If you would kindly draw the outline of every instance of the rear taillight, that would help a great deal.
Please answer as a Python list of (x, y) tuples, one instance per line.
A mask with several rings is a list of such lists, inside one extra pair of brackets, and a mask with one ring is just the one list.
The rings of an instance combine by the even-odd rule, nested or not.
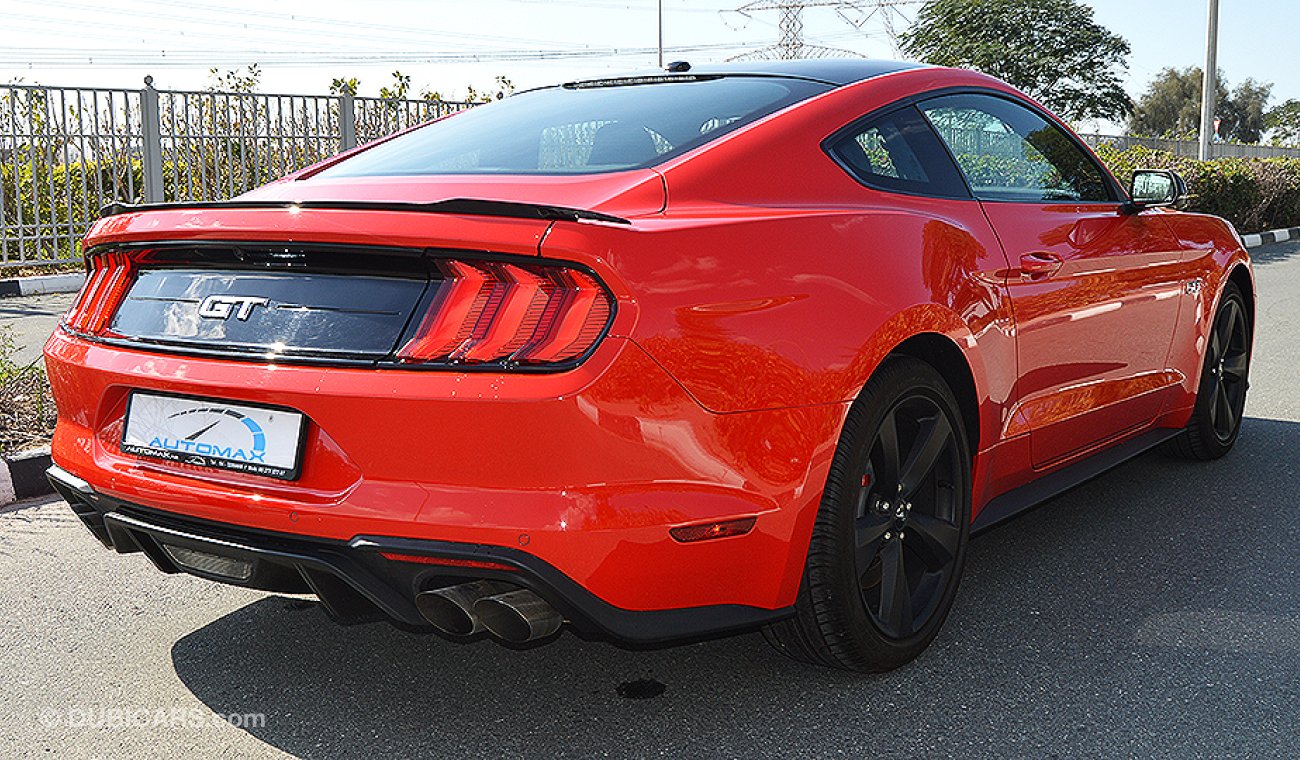
[(77, 332), (93, 335), (106, 335), (113, 316), (131, 286), (135, 272), (132, 260), (127, 253), (106, 253), (93, 256), (90, 260), (87, 280), (73, 306), (64, 316), (64, 325)]
[(414, 333), (396, 354), (402, 363), (446, 363), (469, 364), (496, 363), (530, 366), (562, 364), (585, 355), (601, 337), (611, 318), (614, 303), (606, 290), (592, 275), (566, 266), (485, 261), (443, 260), (438, 263), (442, 276)]

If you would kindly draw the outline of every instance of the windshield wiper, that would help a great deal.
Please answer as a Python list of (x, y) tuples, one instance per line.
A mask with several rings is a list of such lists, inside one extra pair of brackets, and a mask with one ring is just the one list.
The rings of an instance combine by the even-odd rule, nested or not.
[(187, 201), (168, 203), (134, 204), (119, 202), (109, 204), (100, 209), (99, 218), (105, 218), (127, 213), (170, 210), (238, 209), (289, 209), (394, 211), (414, 213), (435, 213), (567, 221), (594, 221), (619, 224), (631, 224), (624, 218), (589, 210), (544, 204), (484, 199), (458, 198), (432, 202), (317, 200), (295, 201), (269, 200)]

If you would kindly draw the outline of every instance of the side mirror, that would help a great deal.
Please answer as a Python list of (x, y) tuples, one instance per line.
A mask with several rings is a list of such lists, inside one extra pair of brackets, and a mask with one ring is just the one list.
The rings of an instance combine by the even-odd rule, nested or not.
[(1136, 170), (1133, 175), (1130, 187), (1130, 200), (1127, 205), (1131, 211), (1139, 211), (1145, 208), (1174, 205), (1187, 197), (1187, 189), (1185, 181), (1176, 172), (1169, 170)]

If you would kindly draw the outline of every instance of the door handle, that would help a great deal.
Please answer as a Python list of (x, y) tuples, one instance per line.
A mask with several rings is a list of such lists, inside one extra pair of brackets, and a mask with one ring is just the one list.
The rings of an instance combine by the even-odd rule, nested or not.
[(1020, 268), (1022, 276), (1035, 279), (1047, 277), (1053, 274), (1062, 267), (1062, 261), (1059, 256), (1046, 252), (1035, 252), (1021, 255)]

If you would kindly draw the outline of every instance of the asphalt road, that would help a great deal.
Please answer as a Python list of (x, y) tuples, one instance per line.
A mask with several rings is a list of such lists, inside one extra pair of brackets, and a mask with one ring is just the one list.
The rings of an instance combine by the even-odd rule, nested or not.
[(17, 349), (13, 359), (18, 365), (25, 366), (39, 359), (41, 348), (46, 337), (53, 331), (61, 316), (70, 306), (76, 297), (76, 293), (69, 293), (11, 298), (0, 298), (0, 330), (8, 329)]
[[(515, 652), (488, 641), (462, 646), (378, 624), (338, 628), (310, 603), (158, 574), (138, 557), (108, 554), (81, 528), (61, 504), (45, 500), (0, 515), (0, 756), (359, 757), (979, 757), (1300, 758), (1300, 390), (1300, 244), (1258, 249), (1259, 323), (1248, 416), (1236, 451), (1218, 463), (1190, 464), (1150, 453), (973, 542), (959, 600), (933, 647), (918, 662), (888, 675), (864, 676), (801, 666), (772, 653), (756, 633), (670, 648), (635, 651), (566, 634), (550, 646)], [(664, 684), (662, 695), (640, 700), (620, 696), (620, 685), (640, 680)], [(262, 725), (212, 724), (210, 717), (261, 713)]]

